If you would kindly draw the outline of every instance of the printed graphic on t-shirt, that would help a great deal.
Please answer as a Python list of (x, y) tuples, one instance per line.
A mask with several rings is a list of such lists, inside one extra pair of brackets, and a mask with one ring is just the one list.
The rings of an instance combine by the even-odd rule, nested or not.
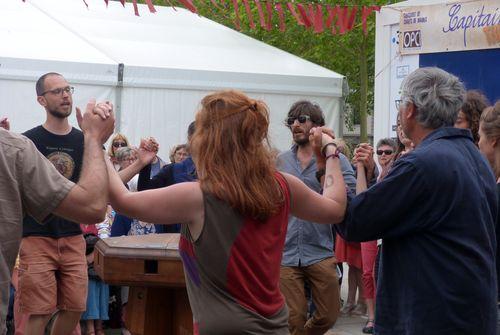
[(47, 158), (63, 176), (70, 180), (75, 170), (75, 163), (72, 157), (68, 154), (60, 151), (56, 151), (48, 155)]

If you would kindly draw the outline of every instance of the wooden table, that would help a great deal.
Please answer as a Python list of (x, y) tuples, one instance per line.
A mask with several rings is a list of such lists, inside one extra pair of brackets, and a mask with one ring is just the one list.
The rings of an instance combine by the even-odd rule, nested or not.
[(125, 236), (103, 239), (96, 244), (94, 267), (99, 276), (108, 284), (130, 286), (129, 300), (127, 305), (126, 326), (135, 335), (193, 335), (192, 314), (190, 308), (186, 290), (183, 268), (178, 249), (179, 239), (179, 234), (151, 234), (139, 236)]

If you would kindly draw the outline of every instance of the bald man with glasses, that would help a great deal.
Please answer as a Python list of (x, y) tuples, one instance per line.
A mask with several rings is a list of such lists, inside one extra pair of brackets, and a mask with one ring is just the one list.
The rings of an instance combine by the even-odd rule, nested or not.
[[(25, 334), (41, 335), (51, 315), (58, 311), (51, 334), (68, 334), (77, 326), (81, 313), (86, 310), (87, 284), (87, 266), (85, 256), (85, 244), (79, 224), (83, 222), (77, 218), (51, 217), (43, 225), (39, 224), (36, 216), (27, 215), (23, 221), (23, 234), (20, 248), (19, 279), (19, 301), (21, 312), (30, 315)], [(83, 132), (69, 125), (68, 117), (72, 114), (73, 103), (72, 94), (74, 90), (62, 75), (52, 72), (40, 77), (36, 84), (37, 101), (45, 109), (46, 117), (45, 123), (27, 131), (23, 134), (33, 142), (40, 153), (48, 159), (62, 176), (73, 183), (77, 183), (82, 175), (82, 167), (84, 155), (84, 149), (87, 145)], [(77, 202), (72, 205), (74, 212), (83, 211), (87, 204)], [(98, 105), (107, 110), (112, 109), (108, 103)], [(96, 222), (102, 221), (102, 218), (96, 218)], [(94, 171), (95, 176), (101, 172)], [(55, 195), (54, 200), (60, 199)]]

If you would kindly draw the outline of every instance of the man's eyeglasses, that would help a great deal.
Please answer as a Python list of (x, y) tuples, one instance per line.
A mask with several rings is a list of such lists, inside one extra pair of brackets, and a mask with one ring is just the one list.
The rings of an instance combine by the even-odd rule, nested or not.
[(376, 152), (378, 156), (382, 156), (383, 154), (388, 155), (392, 155), (393, 153), (393, 151), (391, 150), (377, 150)]
[(402, 100), (400, 99), (396, 100), (395, 101), (395, 105), (397, 110), (399, 111), (400, 106), (402, 102)]
[(127, 144), (124, 142), (115, 142), (112, 144), (114, 148), (127, 147)]
[(297, 121), (302, 124), (306, 122), (308, 120), (310, 120), (310, 116), (306, 115), (300, 115), (297, 117), (289, 117), (286, 119), (286, 123), (288, 126), (292, 126), (294, 124), (295, 120), (299, 120)]
[(42, 96), (48, 93), (50, 93), (54, 95), (60, 95), (64, 92), (68, 94), (73, 94), (74, 90), (74, 87), (70, 86), (62, 88), (58, 88), (51, 90), (49, 90), (44, 92), (39, 96)]

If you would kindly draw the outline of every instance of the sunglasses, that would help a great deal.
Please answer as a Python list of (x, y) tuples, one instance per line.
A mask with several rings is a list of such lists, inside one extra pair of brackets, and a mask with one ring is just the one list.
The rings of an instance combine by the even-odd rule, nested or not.
[(393, 153), (393, 151), (391, 150), (377, 150), (376, 152), (378, 156), (382, 156), (383, 154), (388, 155), (392, 155)]
[(111, 145), (114, 145), (112, 146), (116, 148), (123, 147), (127, 147), (127, 144), (124, 142), (115, 142)]
[(294, 123), (297, 119), (300, 124), (304, 124), (307, 120), (310, 120), (310, 116), (306, 115), (300, 115), (297, 117), (289, 117), (286, 119), (286, 123), (288, 126), (292, 126)]

